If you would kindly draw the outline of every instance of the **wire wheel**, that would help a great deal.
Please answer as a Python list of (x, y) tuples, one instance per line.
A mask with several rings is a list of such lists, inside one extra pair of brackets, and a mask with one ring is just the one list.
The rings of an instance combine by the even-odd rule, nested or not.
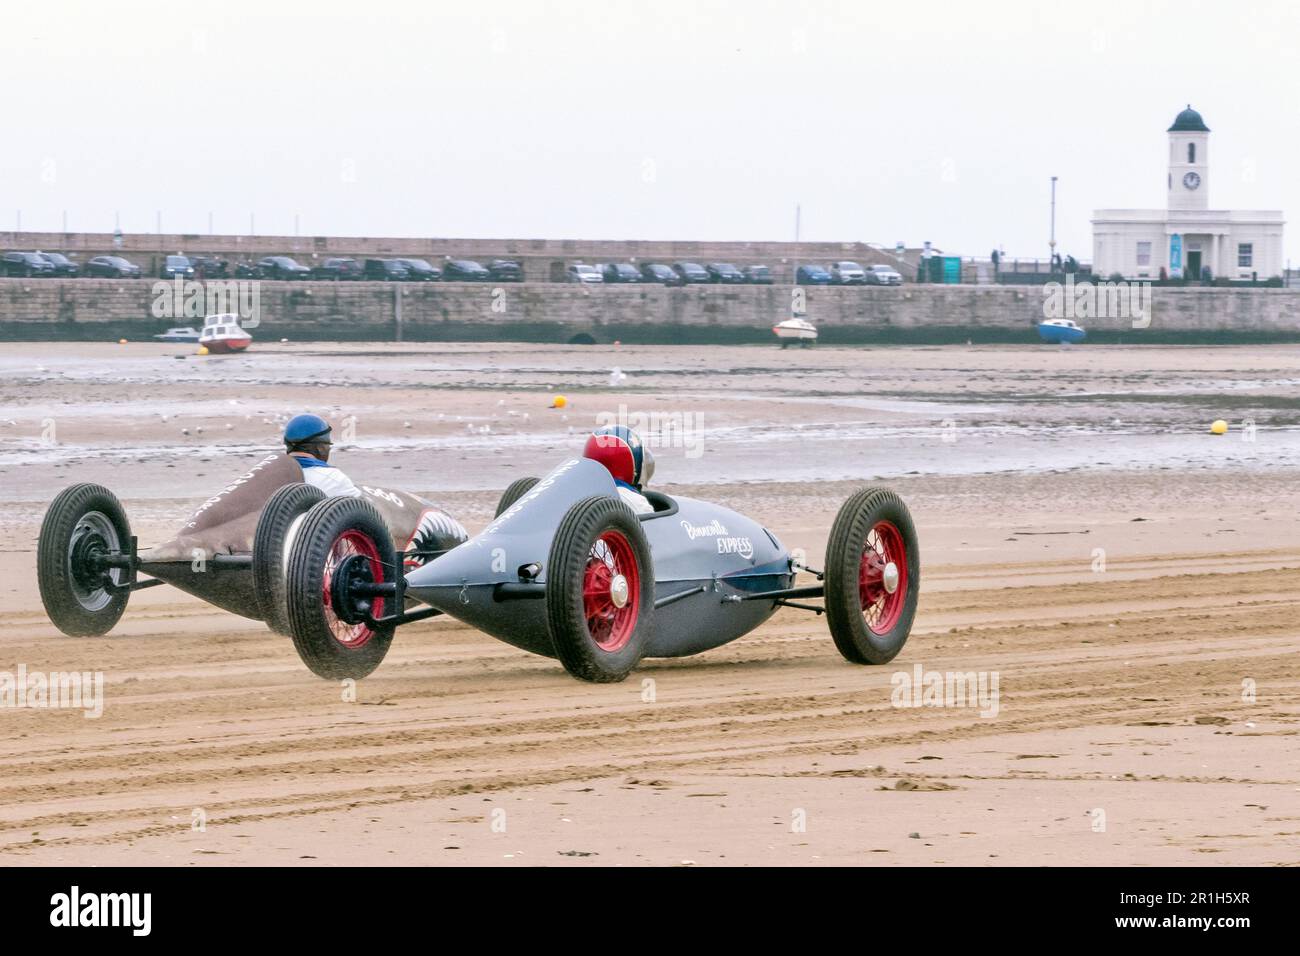
[(895, 627), (902, 612), (907, 592), (907, 571), (906, 548), (902, 534), (891, 521), (879, 521), (868, 533), (861, 560), (859, 574), (859, 594), (866, 625), (876, 634), (885, 635)]
[(610, 530), (598, 537), (592, 546), (584, 574), (583, 595), (587, 626), (592, 639), (604, 652), (617, 652), (627, 645), (635, 628), (640, 605), (640, 573), (631, 545), (621, 533)]

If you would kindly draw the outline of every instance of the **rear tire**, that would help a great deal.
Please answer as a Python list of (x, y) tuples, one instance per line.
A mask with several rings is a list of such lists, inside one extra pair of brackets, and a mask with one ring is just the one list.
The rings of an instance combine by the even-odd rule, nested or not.
[(253, 542), (252, 565), (254, 589), (262, 618), (274, 632), (288, 636), (290, 628), (286, 604), (287, 536), (295, 521), (326, 497), (321, 489), (305, 483), (285, 485), (274, 493), (263, 508), (257, 524)]
[[(861, 664), (885, 664), (894, 658), (906, 643), (915, 615), (920, 578), (918, 541), (911, 515), (900, 497), (885, 487), (868, 487), (849, 497), (838, 513), (827, 544), (825, 580), (825, 608), (829, 629), (839, 651), (849, 662)], [(891, 576), (894, 589), (889, 590)]]
[[(346, 618), (353, 617), (353, 608), (334, 606), (335, 572), (342, 558), (358, 553), (369, 559), (355, 563), (362, 574), (377, 583), (394, 580), (395, 552), (386, 524), (376, 508), (364, 499), (344, 497), (325, 500), (308, 511), (291, 547), (287, 578), (287, 607), (291, 635), (299, 655), (312, 672), (325, 679), (364, 678), (384, 660), (396, 627), (392, 624), (373, 628), (363, 622), (350, 624)], [(373, 598), (376, 617), (391, 611), (391, 598)]]
[(560, 521), (549, 552), (545, 598), (549, 632), (556, 655), (570, 675), (589, 682), (617, 682), (623, 680), (642, 658), (651, 630), (654, 594), (653, 568), (648, 543), (639, 520), (625, 504), (611, 496), (594, 496), (574, 504)]
[(38, 539), (38, 587), (47, 614), (57, 629), (70, 636), (97, 636), (109, 632), (120, 618), (128, 602), (129, 591), (110, 591), (110, 585), (121, 583), (125, 573), (120, 569), (94, 571), (92, 563), (98, 555), (126, 552), (130, 545), (130, 527), (120, 502), (108, 489), (96, 484), (82, 483), (65, 488), (52, 502), (44, 517)]
[(517, 479), (509, 485), (502, 494), (495, 511), (494, 518), (498, 517), (502, 514), (540, 481), (535, 477), (525, 477)]

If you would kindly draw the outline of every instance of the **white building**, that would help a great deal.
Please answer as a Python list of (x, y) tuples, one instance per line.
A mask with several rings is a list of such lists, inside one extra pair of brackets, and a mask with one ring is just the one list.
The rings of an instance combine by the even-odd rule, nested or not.
[(1210, 131), (1199, 113), (1187, 106), (1168, 130), (1167, 209), (1096, 209), (1093, 219), (1093, 272), (1103, 278), (1118, 273), (1127, 278), (1159, 278), (1162, 267), (1170, 278), (1199, 278), (1206, 267), (1215, 278), (1266, 280), (1283, 274), (1283, 220), (1281, 211), (1213, 210), (1208, 205), (1209, 170), (1208, 141)]

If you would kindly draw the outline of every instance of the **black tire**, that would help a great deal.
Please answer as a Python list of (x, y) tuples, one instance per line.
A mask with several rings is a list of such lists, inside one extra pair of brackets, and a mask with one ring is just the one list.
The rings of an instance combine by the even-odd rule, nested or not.
[(274, 632), (288, 636), (290, 631), (286, 600), (285, 573), (287, 553), (285, 547), (286, 538), (293, 522), (327, 497), (321, 489), (304, 483), (296, 483), (282, 487), (274, 493), (263, 508), (257, 524), (253, 541), (252, 566), (254, 589), (262, 618)]
[[(546, 605), (548, 628), (556, 655), (570, 675), (582, 680), (601, 683), (622, 681), (642, 658), (651, 629), (654, 590), (653, 569), (648, 543), (639, 520), (621, 500), (610, 496), (592, 496), (573, 505), (560, 522), (552, 543), (547, 564)], [(616, 547), (627, 550), (618, 559), (635, 565), (637, 580), (627, 593), (628, 604), (635, 597), (629, 631), (616, 647), (603, 648), (589, 627), (583, 591), (589, 561), (600, 560), (592, 553), (598, 539), (610, 531), (623, 540)], [(626, 611), (627, 603), (618, 610), (610, 609), (615, 619)]]
[(498, 517), (502, 514), (540, 481), (537, 477), (523, 477), (512, 482), (502, 494), (495, 511), (494, 518)]
[[(839, 510), (828, 539), (825, 569), (825, 606), (828, 625), (838, 650), (849, 662), (861, 664), (885, 664), (894, 658), (905, 645), (915, 616), (920, 579), (919, 552), (916, 530), (907, 507), (895, 492), (883, 487), (868, 487), (852, 495)], [(876, 612), (884, 615), (875, 626), (869, 624), (864, 610), (859, 578), (869, 537), (875, 529), (877, 541), (887, 537), (883, 549), (887, 557), (897, 558), (900, 547), (904, 553), (902, 561), (892, 561), (903, 575), (894, 592), (885, 593)]]
[(128, 551), (132, 534), (124, 510), (115, 495), (101, 485), (84, 483), (71, 486), (57, 495), (45, 514), (38, 539), (38, 587), (47, 614), (57, 629), (70, 636), (97, 636), (109, 632), (120, 618), (127, 604), (129, 591), (111, 591), (108, 585), (122, 582), (127, 573), (121, 570), (95, 572), (86, 563), (97, 554)]
[[(353, 497), (326, 499), (308, 512), (291, 548), (287, 579), (287, 608), (292, 638), (299, 655), (313, 673), (325, 679), (363, 678), (375, 670), (384, 659), (396, 628), (391, 624), (368, 630), (370, 636), (358, 645), (345, 644), (333, 628), (346, 625), (324, 599), (326, 588), (334, 588), (336, 575), (326, 575), (333, 545), (342, 535), (354, 533), (368, 540), (373, 548), (379, 569), (376, 580), (393, 581), (395, 565), (395, 551), (386, 524), (377, 509), (367, 501)], [(385, 615), (391, 611), (390, 599), (384, 608)]]

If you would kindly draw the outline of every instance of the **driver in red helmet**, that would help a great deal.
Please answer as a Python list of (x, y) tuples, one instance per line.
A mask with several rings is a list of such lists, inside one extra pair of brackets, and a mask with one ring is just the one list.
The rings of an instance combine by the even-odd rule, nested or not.
[(654, 458), (648, 447), (644, 446), (636, 432), (624, 425), (607, 425), (596, 429), (587, 440), (582, 457), (597, 461), (608, 469), (616, 484), (620, 498), (637, 514), (653, 513), (654, 508), (641, 491), (654, 473)]

